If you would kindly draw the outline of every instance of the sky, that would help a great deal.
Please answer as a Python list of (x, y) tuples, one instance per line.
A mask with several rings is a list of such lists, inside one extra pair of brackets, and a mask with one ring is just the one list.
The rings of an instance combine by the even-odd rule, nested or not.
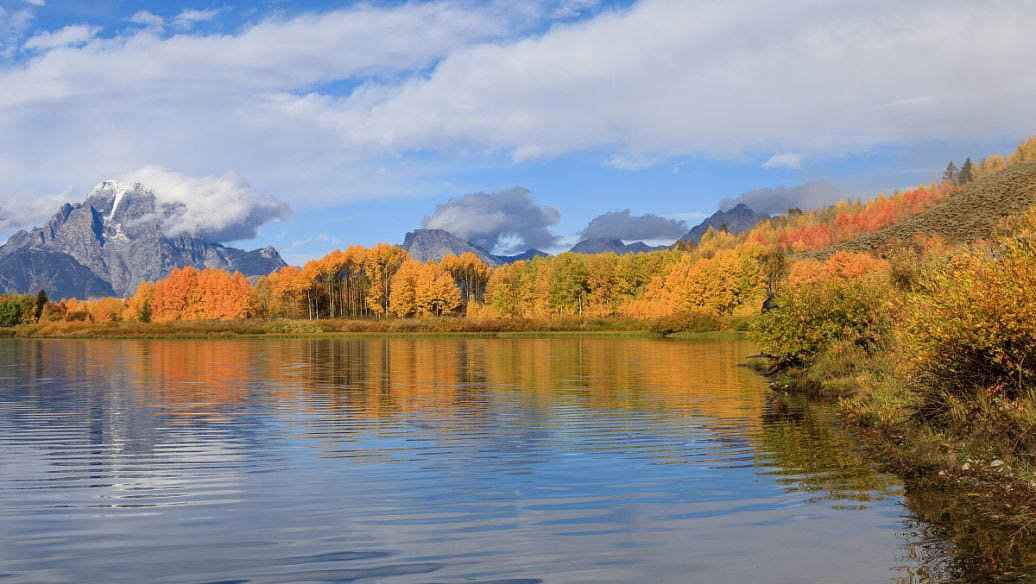
[(171, 230), (197, 233), (245, 248), (272, 245), (296, 265), (347, 244), (401, 243), (407, 231), (423, 226), (446, 229), (501, 254), (534, 247), (558, 252), (587, 235), (666, 242), (720, 207), (744, 201), (766, 212), (907, 188), (937, 179), (949, 161), (1008, 151), (1036, 131), (1035, 1), (840, 1), (582, 0), (371, 2), (60, 0), (0, 0), (0, 237), (45, 222), (64, 201), (80, 201), (104, 179), (146, 183), (161, 197), (190, 209)]

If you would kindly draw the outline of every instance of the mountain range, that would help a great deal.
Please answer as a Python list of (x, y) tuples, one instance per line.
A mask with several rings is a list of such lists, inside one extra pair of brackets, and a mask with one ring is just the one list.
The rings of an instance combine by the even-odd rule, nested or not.
[(53, 298), (123, 296), (130, 294), (141, 281), (162, 279), (175, 268), (189, 266), (237, 271), (247, 276), (265, 275), (287, 264), (272, 246), (248, 252), (190, 235), (167, 236), (162, 229), (163, 221), (180, 211), (173, 205), (159, 204), (150, 188), (140, 184), (123, 185), (115, 181), (103, 181), (91, 191), (84, 202), (64, 205), (45, 226), (15, 233), (0, 249), (0, 292), (34, 292), (42, 288)]
[[(43, 288), (53, 298), (123, 296), (130, 295), (141, 281), (162, 279), (175, 268), (188, 266), (238, 271), (247, 277), (264, 275), (287, 265), (273, 247), (247, 251), (231, 247), (190, 234), (167, 235), (163, 230), (164, 223), (182, 211), (174, 205), (159, 203), (151, 189), (139, 183), (128, 185), (109, 180), (95, 186), (82, 203), (64, 204), (47, 224), (28, 231), (19, 231), (0, 247), (0, 293), (31, 293)], [(516, 255), (495, 255), (441, 229), (418, 229), (406, 234), (403, 244), (413, 258), (423, 261), (438, 260), (447, 255), (474, 254), (491, 267), (549, 255), (535, 248)], [(689, 231), (681, 240), (696, 243), (710, 227), (740, 234), (767, 217), (740, 204), (730, 209), (717, 212)], [(651, 246), (639, 241), (628, 244), (618, 239), (589, 239), (578, 242), (570, 251), (585, 254), (612, 252), (618, 254), (651, 252), (666, 249), (670, 246)]]
[(698, 243), (703, 235), (711, 228), (718, 230), (725, 230), (733, 234), (739, 234), (750, 230), (761, 221), (771, 218), (767, 215), (755, 212), (743, 203), (740, 203), (730, 209), (718, 211), (690, 230), (687, 234), (680, 238), (680, 241)]
[[(412, 257), (420, 261), (437, 261), (448, 255), (459, 255), (469, 252), (474, 254), (490, 267), (548, 255), (540, 250), (532, 249), (520, 254), (508, 256), (496, 255), (477, 247), (445, 230), (439, 229), (418, 229), (406, 234), (403, 244)], [(710, 228), (737, 234), (750, 230), (760, 221), (768, 219), (768, 215), (757, 213), (743, 204), (738, 204), (730, 209), (718, 211), (694, 227), (679, 240), (696, 244)], [(614, 253), (619, 255), (657, 251), (671, 248), (666, 245), (652, 246), (640, 241), (626, 243), (618, 239), (594, 238), (580, 241), (570, 248), (570, 252), (584, 254)]]
[(530, 260), (536, 257), (549, 255), (539, 250), (531, 249), (516, 255), (495, 255), (481, 249), (442, 229), (417, 229), (406, 234), (403, 245), (412, 258), (422, 261), (438, 261), (449, 254), (458, 256), (469, 252), (474, 254), (488, 266), (494, 267), (523, 260)]

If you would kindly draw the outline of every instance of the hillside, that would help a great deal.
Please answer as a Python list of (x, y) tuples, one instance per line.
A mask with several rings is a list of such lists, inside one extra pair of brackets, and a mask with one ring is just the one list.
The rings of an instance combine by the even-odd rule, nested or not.
[(950, 243), (968, 242), (990, 237), (1006, 219), (1023, 213), (1036, 204), (1036, 161), (1013, 166), (970, 184), (952, 196), (942, 204), (927, 210), (904, 221), (872, 233), (866, 234), (806, 255), (810, 257), (825, 258), (839, 251), (862, 252), (878, 250), (893, 242), (908, 240), (920, 234), (929, 235), (937, 234)]

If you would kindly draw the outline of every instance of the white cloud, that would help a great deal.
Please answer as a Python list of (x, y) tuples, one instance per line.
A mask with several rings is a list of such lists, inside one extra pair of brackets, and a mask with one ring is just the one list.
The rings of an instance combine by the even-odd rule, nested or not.
[(162, 29), (165, 24), (164, 18), (146, 10), (141, 10), (132, 15), (128, 20), (131, 23), (156, 29)]
[(0, 197), (0, 231), (8, 232), (28, 227), (41, 225), (50, 220), (63, 204), (69, 201), (72, 195), (67, 193), (46, 195), (12, 194)]
[(8, 10), (0, 5), (0, 57), (7, 58), (14, 54), (20, 39), (29, 26), (33, 18), (33, 14), (30, 9)]
[(100, 32), (100, 27), (85, 25), (70, 25), (54, 32), (42, 32), (28, 39), (23, 45), (25, 49), (34, 50), (46, 50), (84, 44), (92, 39)]
[(45, 6), (46, 2), (46, 0), (25, 0), (26, 3), (36, 7), (41, 7)]
[[(71, 184), (79, 190), (104, 177), (155, 162), (201, 177), (236, 168), (262, 190), (308, 205), (444, 189), (437, 165), (503, 155), (519, 161), (592, 151), (613, 167), (633, 169), (687, 157), (734, 157), (793, 152), (805, 159), (866, 149), (875, 145), (926, 140), (995, 140), (1032, 131), (1023, 125), (1036, 118), (1036, 63), (1018, 56), (1036, 53), (1035, 3), (1022, 0), (978, 3), (955, 0), (837, 2), (832, 0), (720, 1), (643, 0), (625, 9), (596, 9), (593, 17), (548, 24), (559, 4), (439, 2), (357, 6), (331, 12), (272, 17), (228, 34), (162, 33), (163, 18), (144, 12), (133, 20), (146, 25), (109, 38), (94, 38), (77, 47), (38, 51), (23, 61), (0, 64), (0, 169), (10, 192), (56, 192)], [(0, 44), (22, 36), (26, 23), (12, 28), (11, 12), (0, 14)], [(355, 88), (342, 97), (326, 89), (331, 84)]]
[(575, 17), (594, 9), (600, 4), (600, 0), (562, 0), (552, 13), (552, 18), (559, 19), (565, 19)]
[(801, 167), (803, 161), (803, 157), (797, 153), (779, 153), (772, 156), (761, 166), (764, 168), (770, 169), (777, 168), (786, 168), (797, 169)]
[(205, 22), (211, 20), (217, 16), (222, 10), (218, 9), (198, 10), (196, 9), (186, 9), (173, 18), (173, 25), (180, 29), (188, 29), (201, 22)]
[(166, 236), (197, 235), (212, 241), (222, 242), (254, 238), (259, 227), (271, 221), (287, 219), (292, 215), (288, 206), (274, 197), (257, 192), (238, 174), (230, 171), (224, 175), (199, 178), (191, 177), (156, 166), (148, 166), (119, 179), (121, 183), (139, 183), (150, 188), (155, 196), (156, 203), (171, 211), (163, 213), (162, 228)]
[[(587, 148), (611, 148), (623, 159), (702, 154), (721, 157), (784, 146), (806, 155), (849, 151), (882, 143), (932, 139), (966, 139), (1017, 132), (1019, 121), (1036, 118), (1036, 80), (1034, 64), (1017, 71), (1018, 56), (1036, 50), (1036, 39), (1023, 23), (1036, 21), (1036, 3), (1008, 2), (991, 5), (925, 0), (910, 3), (882, 0), (864, 5), (810, 1), (776, 4), (759, 0), (739, 3), (644, 0), (628, 11), (606, 12), (589, 21), (553, 28), (548, 34), (508, 44), (470, 47), (450, 54), (429, 77), (371, 89), (365, 96), (328, 104), (320, 119), (336, 122), (356, 140), (394, 148), (434, 147), (447, 142), (509, 150), (516, 158), (549, 157)], [(371, 93), (381, 97), (374, 107), (366, 100)]]

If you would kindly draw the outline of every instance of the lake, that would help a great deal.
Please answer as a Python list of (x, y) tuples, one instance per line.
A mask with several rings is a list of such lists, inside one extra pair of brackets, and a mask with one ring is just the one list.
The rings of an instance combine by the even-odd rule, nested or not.
[(982, 553), (970, 553), (922, 517), (946, 503), (935, 498), (906, 498), (899, 479), (874, 471), (838, 430), (833, 407), (775, 395), (762, 378), (743, 366), (755, 347), (739, 339), (673, 340), (603, 336), (494, 338), (378, 337), (248, 340), (4, 340), (0, 344), (0, 582), (11, 582), (674, 582), (923, 582), (967, 578)]

